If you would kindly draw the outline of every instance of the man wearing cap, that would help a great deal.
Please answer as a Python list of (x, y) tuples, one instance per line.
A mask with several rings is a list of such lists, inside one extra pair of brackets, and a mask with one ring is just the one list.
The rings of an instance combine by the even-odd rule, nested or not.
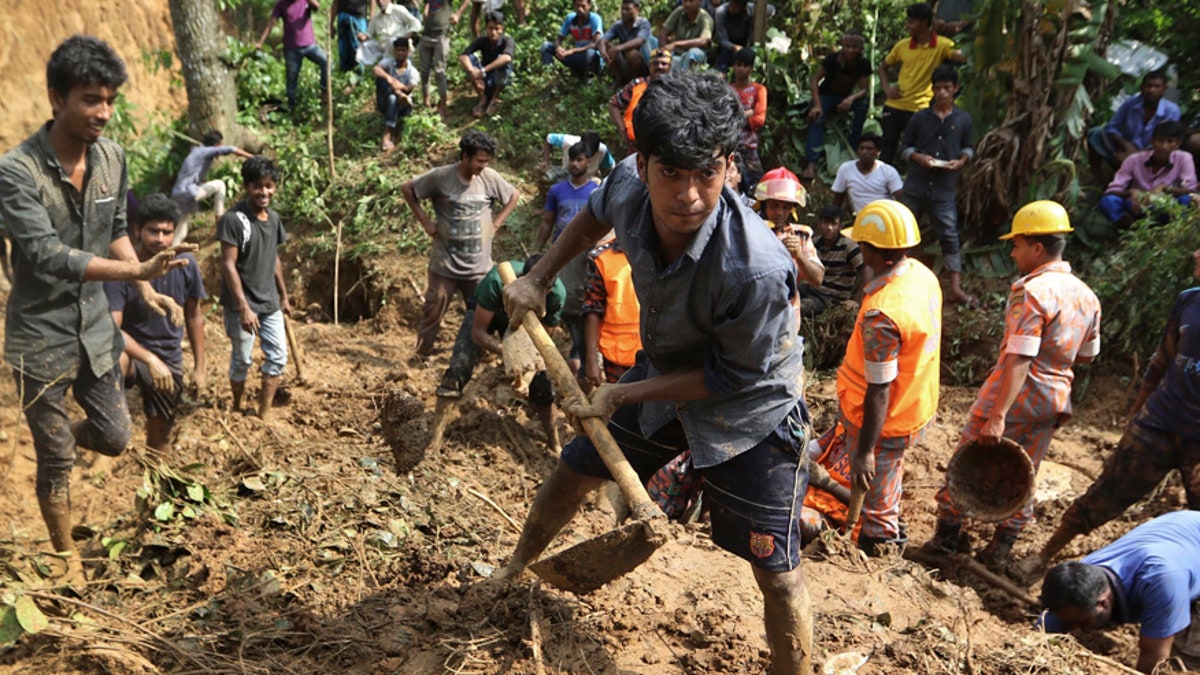
[[(1065, 512), (1057, 529), (1039, 553), (1022, 566), (1024, 574), (1030, 575), (1040, 572), (1059, 551), (1076, 536), (1087, 534), (1118, 516), (1131, 505), (1145, 497), (1174, 469), (1180, 470), (1189, 509), (1200, 509), (1200, 332), (1193, 328), (1200, 325), (1200, 285), (1179, 293), (1165, 327), (1160, 344), (1144, 373), (1139, 393), (1133, 405), (1132, 416), (1116, 449), (1108, 458), (1099, 477)], [(1200, 252), (1199, 248), (1191, 254), (1195, 263), (1194, 278), (1200, 281)]]
[(649, 76), (639, 77), (631, 81), (614, 94), (607, 105), (610, 116), (615, 126), (628, 139), (630, 154), (636, 152), (634, 131), (632, 121), (634, 112), (649, 83), (671, 71), (672, 52), (664, 48), (657, 48), (651, 54), (649, 62)]
[[(1041, 200), (1023, 206), (1014, 217), (1011, 232), (1000, 239), (1013, 241), (1011, 255), (1023, 277), (1013, 283), (1006, 309), (1005, 332), (998, 361), (980, 390), (969, 420), (960, 432), (959, 448), (976, 440), (985, 445), (997, 445), (1001, 436), (1017, 442), (1029, 454), (1036, 472), (1056, 428), (1072, 416), (1070, 397), (1074, 363), (1088, 363), (1099, 353), (1101, 305), (1092, 290), (1071, 272), (1070, 264), (1062, 259), (1067, 233), (1072, 231), (1066, 210), (1057, 202)], [(1006, 562), (1016, 537), (1032, 515), (1032, 499), (1019, 512), (998, 524), (993, 539), (979, 556), (984, 563), (998, 567)], [(937, 494), (938, 522), (932, 545), (956, 553), (963, 519), (944, 485)]]
[(869, 555), (879, 555), (881, 544), (903, 545), (908, 541), (900, 522), (904, 452), (921, 440), (925, 429), (936, 413), (939, 389), (942, 294), (936, 277), (924, 264), (907, 256), (907, 251), (921, 242), (916, 218), (902, 203), (881, 199), (861, 209), (853, 226), (841, 232), (860, 245), (863, 260), (875, 276), (864, 288), (864, 295), (853, 332), (837, 375), (838, 417), (835, 427), (821, 437), (822, 464), (829, 467), (848, 464), (852, 491), (864, 495), (857, 545)]

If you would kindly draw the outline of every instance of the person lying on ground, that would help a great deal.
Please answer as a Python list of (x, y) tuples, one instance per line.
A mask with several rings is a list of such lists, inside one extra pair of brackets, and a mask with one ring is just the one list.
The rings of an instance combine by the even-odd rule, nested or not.
[(498, 12), (492, 12), (487, 15), (485, 35), (478, 37), (461, 52), (459, 60), (479, 97), (478, 101), (472, 112), (473, 117), (478, 118), (496, 113), (501, 100), (500, 95), (511, 80), (515, 50), (515, 43), (512, 37), (504, 34), (504, 16)]
[[(1200, 285), (1179, 293), (1165, 326), (1160, 343), (1143, 374), (1140, 389), (1131, 411), (1131, 418), (1117, 447), (1105, 461), (1101, 474), (1086, 491), (1068, 507), (1055, 531), (1038, 554), (1022, 565), (1021, 571), (1028, 580), (1039, 574), (1058, 552), (1077, 536), (1085, 535), (1122, 514), (1129, 507), (1151, 494), (1171, 471), (1177, 469), (1182, 477), (1188, 509), (1200, 510), (1200, 486), (1195, 478), (1200, 475), (1200, 332), (1188, 328), (1200, 325)], [(1193, 277), (1200, 282), (1200, 253), (1199, 249), (1192, 253), (1194, 264)]]
[[(683, 71), (651, 82), (633, 115), (639, 153), (622, 161), (532, 271), (505, 290), (505, 303), (514, 322), (530, 310), (541, 315), (544, 295), (556, 272), (614, 228), (628, 259), (641, 310), (642, 355), (620, 383), (600, 385), (586, 401), (566, 401), (563, 408), (576, 417), (612, 417), (609, 427), (642, 482), (686, 448), (706, 485), (714, 543), (749, 562), (763, 595), (765, 623), (773, 670), (776, 675), (810, 673), (813, 650), (811, 614), (802, 572), (796, 518), (806, 481), (799, 458), (810, 420), (798, 386), (802, 362), (790, 300), (796, 293), (793, 263), (758, 217), (724, 189), (726, 171), (745, 117), (737, 97), (717, 75)], [(538, 491), (514, 553), (497, 578), (515, 580), (577, 512), (586, 497), (611, 477), (591, 441), (581, 435), (566, 445), (556, 468)]]
[[(958, 448), (976, 441), (988, 446), (997, 445), (1002, 437), (1017, 442), (1030, 457), (1035, 476), (1055, 431), (1072, 416), (1071, 396), (1074, 364), (1089, 364), (1100, 352), (1101, 306), (1094, 292), (1072, 272), (1070, 264), (1063, 259), (1067, 233), (1073, 231), (1066, 210), (1056, 202), (1043, 200), (1024, 205), (1014, 216), (1010, 233), (1000, 238), (1012, 241), (1011, 255), (1022, 277), (1013, 283), (1005, 312), (1005, 328), (997, 365), (990, 371), (960, 433)], [(978, 557), (986, 566), (1001, 569), (1008, 563), (1013, 544), (1034, 513), (1032, 495), (1017, 513), (997, 523), (993, 538)], [(937, 529), (930, 545), (951, 553), (959, 552), (961, 527), (965, 520), (944, 483), (936, 496), (938, 511)]]
[(246, 160), (242, 167), (244, 198), (218, 222), (217, 237), (221, 244), (222, 304), (224, 328), (231, 344), (229, 375), (233, 411), (240, 411), (247, 376), (253, 363), (252, 352), (257, 337), (263, 353), (262, 375), (257, 412), (260, 419), (270, 419), (274, 398), (288, 358), (285, 318), (291, 311), (278, 247), (286, 241), (287, 234), (278, 213), (270, 208), (281, 173), (272, 160), (261, 155)]
[[(113, 320), (121, 331), (125, 345), (119, 361), (126, 388), (133, 386), (141, 390), (146, 421), (146, 445), (162, 452), (170, 451), (172, 433), (184, 387), (183, 348), (184, 327), (171, 324), (170, 320), (147, 307), (133, 283), (128, 281), (105, 281), (104, 288)], [(149, 282), (155, 291), (170, 298), (183, 309), (187, 335), (193, 353), (192, 395), (201, 395), (207, 390), (206, 349), (201, 301), (207, 298), (197, 262), (191, 253), (181, 253), (178, 257), (188, 262)], [(141, 203), (137, 221), (131, 231), (135, 252), (139, 260), (144, 262), (170, 248), (175, 229), (182, 219), (178, 206), (162, 193), (148, 195)]]
[(1114, 542), (1084, 557), (1081, 561), (1063, 563), (1050, 570), (1043, 584), (1040, 601), (1045, 611), (1040, 620), (1047, 632), (1056, 633), (1078, 630), (1105, 630), (1121, 624), (1140, 624), (1136, 670), (1148, 674), (1155, 672), (1164, 661), (1178, 659), (1188, 671), (1200, 669), (1200, 512), (1182, 511), (1167, 514), (1141, 524)]
[[(603, 21), (599, 14), (592, 12), (590, 0), (573, 0), (574, 11), (568, 14), (553, 42), (544, 42), (541, 47), (542, 65), (549, 66), (556, 60), (566, 66), (577, 77), (583, 79), (600, 73), (603, 66), (599, 44), (603, 34)], [(564, 45), (569, 40), (570, 46)]]
[(1154, 203), (1159, 196), (1187, 207), (1192, 203), (1191, 193), (1197, 189), (1197, 177), (1192, 154), (1179, 149), (1184, 131), (1182, 124), (1176, 121), (1166, 121), (1156, 126), (1151, 141), (1151, 149), (1132, 153), (1124, 160), (1099, 203), (1099, 209), (1109, 222), (1125, 227), (1150, 212), (1159, 223), (1165, 223), (1170, 217), (1169, 212)]

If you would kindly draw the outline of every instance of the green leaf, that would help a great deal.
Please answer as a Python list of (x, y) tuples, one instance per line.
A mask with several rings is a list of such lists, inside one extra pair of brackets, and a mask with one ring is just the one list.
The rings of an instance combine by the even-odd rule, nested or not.
[(206, 490), (202, 484), (192, 483), (187, 486), (187, 495), (189, 499), (198, 503), (203, 503), (206, 496)]
[(185, 505), (181, 511), (182, 517), (189, 519), (195, 519), (198, 515), (197, 511), (190, 505)]
[(22, 634), (23, 630), (19, 622), (15, 608), (7, 605), (0, 605), (0, 647), (12, 645)]
[(1102, 77), (1108, 79), (1115, 79), (1120, 76), (1121, 72), (1117, 66), (1109, 62), (1103, 57), (1093, 51), (1087, 51), (1081, 55), (1081, 61), (1085, 63), (1088, 69)]
[(110, 560), (116, 560), (127, 546), (128, 542), (124, 541), (115, 541), (108, 548), (108, 556)]
[(49, 623), (48, 619), (37, 606), (29, 596), (21, 596), (16, 600), (15, 607), (15, 615), (21, 627), (27, 632), (31, 634), (36, 634), (48, 627)]
[(175, 508), (173, 502), (165, 501), (155, 509), (154, 518), (160, 521), (169, 521), (174, 516)]

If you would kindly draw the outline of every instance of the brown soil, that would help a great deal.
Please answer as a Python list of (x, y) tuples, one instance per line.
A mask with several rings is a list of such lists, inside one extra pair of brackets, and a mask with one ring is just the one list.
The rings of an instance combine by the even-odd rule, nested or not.
[[(512, 550), (520, 523), (538, 486), (553, 466), (542, 433), (494, 360), (479, 366), (439, 449), (401, 454), (412, 469), (397, 476), (387, 437), (423, 451), (435, 390), (461, 310), (453, 309), (442, 331), (443, 352), (426, 364), (411, 360), (415, 340), (421, 260), (380, 261), (375, 279), (391, 279), (383, 312), (352, 326), (297, 322), (308, 385), (291, 384), (271, 423), (228, 410), (227, 345), (216, 309), (206, 323), (213, 397), (184, 411), (175, 450), (164, 458), (134, 447), (101, 476), (77, 475), (73, 499), (92, 582), (78, 591), (78, 601), (107, 612), (40, 598), (52, 627), (0, 654), (0, 670), (42, 673), (143, 671), (423, 673), (744, 673), (768, 669), (759, 594), (745, 563), (714, 547), (705, 526), (672, 526), (668, 543), (636, 571), (585, 597), (559, 592), (528, 576), (512, 586), (486, 580)], [(1034, 633), (1030, 609), (966, 573), (950, 578), (895, 556), (866, 561), (836, 535), (813, 545), (803, 565), (815, 613), (819, 664), (868, 659), (858, 673), (1117, 673), (1092, 653), (1130, 664), (1137, 648), (1133, 629), (1084, 636), (1087, 646)], [(1126, 393), (1113, 375), (1080, 405), (1080, 415), (1055, 438), (1039, 484), (1037, 517), (1015, 549), (1023, 557), (1044, 541), (1067, 504), (1099, 470), (1102, 456), (1117, 441)], [(32, 498), (35, 460), (9, 378), (0, 378), (0, 533), (0, 588), (39, 583), (37, 552), (47, 550), (46, 535)], [(935, 493), (974, 390), (944, 387), (940, 416), (926, 442), (907, 457), (903, 508), (913, 543), (922, 543), (933, 533)], [(1075, 557), (1111, 540), (1145, 519), (1182, 505), (1181, 490), (1171, 481), (1158, 496), (1065, 551)], [(587, 505), (551, 547), (556, 550), (613, 529), (612, 509), (599, 497)], [(810, 384), (810, 401), (819, 420), (832, 417), (833, 380), (826, 376)], [(155, 511), (164, 500), (174, 502), (176, 514), (156, 520)], [(203, 486), (200, 502), (187, 496), (188, 484)], [(991, 536), (988, 525), (971, 530), (978, 542)], [(130, 396), (136, 424), (142, 419), (136, 392)], [(104, 542), (129, 542), (115, 555)]]
[(50, 117), (45, 71), (47, 58), (62, 40), (76, 33), (92, 34), (109, 42), (125, 60), (130, 80), (121, 90), (124, 97), (135, 106), (133, 114), (144, 122), (151, 111), (174, 117), (186, 104), (187, 98), (182, 84), (172, 84), (178, 77), (178, 60), (172, 70), (153, 71), (146, 56), (164, 49), (174, 53), (174, 39), (167, 2), (163, 0), (122, 0), (118, 3), (100, 2), (20, 2), (8, 0), (0, 3), (0, 77), (4, 87), (4, 95), (0, 100), (0, 153), (23, 140)]

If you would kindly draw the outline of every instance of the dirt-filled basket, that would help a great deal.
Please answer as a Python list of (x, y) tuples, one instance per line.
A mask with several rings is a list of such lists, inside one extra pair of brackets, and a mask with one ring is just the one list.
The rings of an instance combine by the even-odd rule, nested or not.
[(1019, 444), (1009, 438), (1001, 438), (999, 445), (985, 446), (976, 439), (961, 447), (951, 459), (947, 468), (947, 488), (952, 501), (964, 515), (983, 522), (996, 522), (1009, 517), (1021, 509), (1032, 496), (1035, 486), (1035, 473), (1031, 459)]

